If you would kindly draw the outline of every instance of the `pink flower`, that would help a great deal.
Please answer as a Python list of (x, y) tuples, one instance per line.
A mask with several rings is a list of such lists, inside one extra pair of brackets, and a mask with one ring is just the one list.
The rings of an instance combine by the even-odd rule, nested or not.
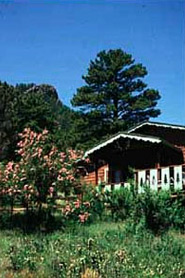
[(49, 193), (53, 193), (54, 191), (54, 187), (49, 187)]
[(43, 149), (41, 148), (42, 147), (38, 148), (38, 157), (40, 157), (42, 153)]
[(47, 135), (48, 134), (48, 130), (46, 129), (44, 129), (42, 133), (43, 135)]
[[(72, 175), (68, 175), (66, 178), (67, 180), (72, 181), (74, 180), (74, 177)], [(68, 172), (68, 174), (69, 174), (69, 173)]]
[(63, 167), (59, 170), (61, 173), (67, 173), (67, 169)]
[(25, 153), (23, 149), (21, 149), (16, 152), (22, 156), (24, 156)]
[(81, 223), (84, 223), (86, 220), (85, 214), (79, 214), (79, 219)]
[(8, 162), (7, 167), (6, 166), (7, 170), (12, 171), (13, 169), (13, 162)]
[(25, 186), (24, 184), (23, 190), (27, 190), (29, 185), (27, 183)]
[(19, 147), (23, 147), (23, 141), (21, 141), (17, 143), (18, 148)]
[(39, 142), (42, 137), (42, 134), (40, 132), (37, 136), (37, 139)]
[(67, 155), (63, 152), (61, 152), (60, 155), (60, 157), (64, 159), (66, 156)]
[(80, 200), (78, 198), (76, 202), (74, 202), (74, 204), (75, 208), (79, 208), (80, 206)]

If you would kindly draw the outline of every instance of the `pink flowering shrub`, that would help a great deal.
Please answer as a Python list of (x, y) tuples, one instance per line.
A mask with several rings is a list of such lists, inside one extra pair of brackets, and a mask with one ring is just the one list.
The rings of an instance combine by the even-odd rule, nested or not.
[(85, 223), (90, 221), (91, 215), (91, 206), (90, 202), (84, 202), (78, 199), (75, 201), (69, 202), (67, 201), (65, 206), (63, 210), (63, 213), (66, 218), (67, 219), (76, 221), (80, 223)]
[(47, 130), (45, 130), (41, 133), (35, 133), (30, 128), (26, 128), (20, 135), (20, 141), (18, 144), (18, 148), (17, 153), (19, 157), (19, 162), (9, 162), (5, 165), (1, 165), (0, 170), (0, 196), (16, 200), (20, 199), (25, 206), (32, 205), (42, 206), (43, 203), (50, 202), (55, 199), (59, 192), (66, 194), (76, 187), (78, 184), (78, 180), (76, 176), (75, 162), (82, 157), (82, 153), (70, 149), (65, 152), (59, 151), (55, 146), (51, 144)]

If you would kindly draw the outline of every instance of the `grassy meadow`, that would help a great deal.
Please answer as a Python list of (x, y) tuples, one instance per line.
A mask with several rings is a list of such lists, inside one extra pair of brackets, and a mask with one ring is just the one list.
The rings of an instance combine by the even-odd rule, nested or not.
[(19, 230), (1, 230), (0, 235), (0, 277), (3, 278), (45, 278), (53, 277), (57, 278), (61, 277), (72, 278), (113, 278), (111, 277), (122, 278), (185, 278), (185, 236), (173, 230), (170, 230), (161, 235), (154, 235), (141, 226), (134, 226), (130, 220), (123, 222), (104, 222), (87, 225), (69, 225), (63, 231), (62, 229), (51, 233), (36, 233), (26, 234)]

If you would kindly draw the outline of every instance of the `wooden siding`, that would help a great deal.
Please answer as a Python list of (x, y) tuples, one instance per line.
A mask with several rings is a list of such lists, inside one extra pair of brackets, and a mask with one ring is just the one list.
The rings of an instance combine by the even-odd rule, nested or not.
[(101, 166), (98, 170), (97, 168), (97, 178), (96, 175), (96, 171), (93, 171), (89, 173), (85, 176), (82, 178), (82, 182), (86, 183), (87, 184), (96, 185), (96, 181), (98, 181), (98, 183), (105, 182), (106, 173), (104, 172), (108, 169), (108, 165), (103, 165), (105, 166)]
[(184, 163), (185, 165), (185, 146), (174, 146), (177, 147), (181, 149), (183, 154)]

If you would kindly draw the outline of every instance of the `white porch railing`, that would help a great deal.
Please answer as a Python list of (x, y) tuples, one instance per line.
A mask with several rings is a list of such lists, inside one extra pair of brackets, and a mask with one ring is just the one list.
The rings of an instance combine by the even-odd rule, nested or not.
[[(144, 191), (144, 185), (148, 185), (152, 190), (156, 190), (156, 191), (161, 189), (166, 190), (167, 190), (173, 187), (174, 191), (185, 189), (185, 164), (184, 166), (180, 165), (175, 165), (177, 166), (163, 167), (156, 169), (155, 167), (154, 169), (136, 170), (135, 173), (135, 183), (138, 187), (138, 192), (141, 193)], [(110, 191), (113, 189), (117, 190), (121, 187), (125, 187), (130, 188), (130, 184), (128, 182), (108, 183), (107, 185), (107, 179), (108, 175), (106, 171), (105, 177), (103, 182), (106, 184), (104, 188), (105, 191)], [(108, 168), (105, 170), (108, 171)], [(101, 180), (99, 183), (101, 184)]]
[(182, 165), (178, 165), (176, 166), (164, 167), (157, 169), (137, 170), (136, 173), (136, 179), (138, 186), (138, 191), (142, 193), (144, 189), (143, 185), (149, 185), (151, 189), (156, 190), (160, 189), (167, 190), (173, 187), (175, 191), (176, 190), (182, 190), (185, 185), (185, 173), (184, 173)]

